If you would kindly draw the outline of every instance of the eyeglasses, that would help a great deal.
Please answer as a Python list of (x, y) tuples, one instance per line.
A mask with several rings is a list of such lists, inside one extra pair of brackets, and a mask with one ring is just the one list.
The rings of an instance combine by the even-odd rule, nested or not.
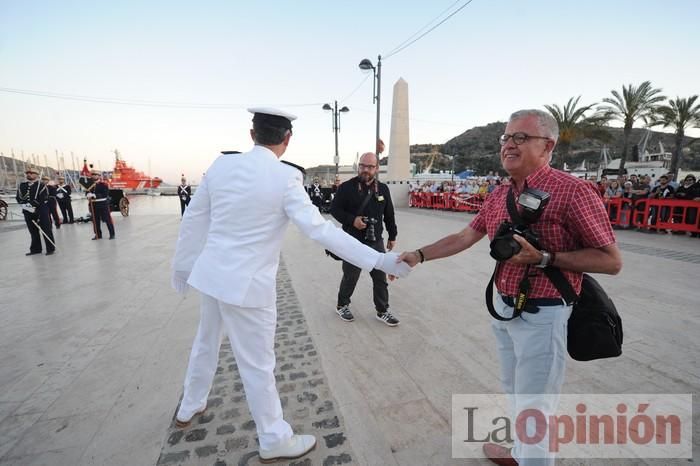
[(362, 170), (367, 169), (371, 169), (376, 167), (376, 165), (368, 165), (360, 163), (361, 164), (358, 164), (359, 169)]
[(502, 146), (506, 144), (511, 137), (515, 145), (520, 145), (526, 142), (530, 139), (541, 139), (550, 140), (551, 138), (546, 137), (529, 135), (525, 133), (521, 132), (517, 132), (513, 134), (504, 134), (499, 137), (499, 142)]

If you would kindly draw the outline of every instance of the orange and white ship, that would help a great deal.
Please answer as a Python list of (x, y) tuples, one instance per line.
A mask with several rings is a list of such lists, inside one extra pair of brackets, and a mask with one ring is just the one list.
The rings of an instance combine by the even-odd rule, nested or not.
[(128, 192), (145, 192), (159, 187), (163, 180), (157, 177), (151, 177), (129, 166), (121, 157), (117, 149), (115, 152), (115, 165), (110, 178), (106, 180), (112, 189), (122, 189)]

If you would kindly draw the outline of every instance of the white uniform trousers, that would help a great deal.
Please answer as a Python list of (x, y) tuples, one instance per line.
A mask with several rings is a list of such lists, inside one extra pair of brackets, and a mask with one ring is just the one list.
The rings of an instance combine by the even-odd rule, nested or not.
[[(562, 305), (540, 307), (537, 313), (524, 313), (518, 318), (508, 321), (492, 320), (492, 329), (496, 337), (501, 369), (501, 381), (504, 392), (510, 396), (511, 407), (515, 413), (520, 413), (523, 409), (535, 407), (548, 417), (556, 410), (565, 375), (567, 352), (567, 326), (572, 307), (564, 305), (562, 300)], [(512, 454), (521, 466), (547, 466), (555, 464), (555, 456), (549, 452), (548, 438), (546, 434), (541, 442), (530, 444), (521, 442), (516, 432), (515, 418), (511, 420), (515, 445)], [(499, 294), (494, 303), (495, 311), (503, 317), (512, 317), (513, 308), (505, 304)], [(535, 426), (533, 421), (526, 426), (526, 433), (534, 438)]]
[(242, 381), (251, 414), (256, 424), (260, 447), (264, 449), (274, 449), (291, 438), (292, 430), (290, 426), (283, 418), (282, 408), (275, 382), (274, 371), (276, 360), (274, 350), (274, 341), (277, 317), (276, 306), (265, 308), (244, 308), (225, 303), (201, 292), (201, 314), (199, 326), (193, 345), (185, 379), (183, 400), (177, 415), (178, 419), (187, 420), (206, 406), (207, 399), (218, 365), (222, 329), (229, 338)]

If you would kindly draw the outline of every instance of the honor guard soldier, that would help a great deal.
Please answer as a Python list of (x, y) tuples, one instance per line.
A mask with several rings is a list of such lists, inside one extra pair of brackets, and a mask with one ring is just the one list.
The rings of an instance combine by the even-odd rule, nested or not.
[(295, 435), (283, 417), (282, 406), (275, 383), (276, 276), (286, 227), (291, 220), (302, 233), (365, 270), (380, 269), (405, 277), (410, 268), (397, 268), (397, 255), (384, 254), (363, 245), (323, 218), (310, 201), (302, 183), (303, 175), (299, 170), (279, 161), (291, 140), (293, 116), (275, 109), (250, 109), (254, 114), (251, 136), (255, 145), (250, 151), (240, 155), (222, 155), (215, 160), (203, 178), (182, 220), (173, 263), (172, 285), (183, 293), (190, 285), (201, 293), (200, 322), (189, 360), (182, 401), (176, 415), (176, 426), (186, 427), (195, 415), (206, 409), (208, 396), (217, 369), (222, 327), (229, 337), (249, 407), (257, 428), (260, 461), (264, 463), (294, 459), (304, 455), (315, 447), (316, 439), (310, 435)]
[(98, 240), (102, 238), (101, 221), (106, 223), (109, 233), (109, 240), (115, 239), (115, 231), (110, 212), (109, 197), (109, 189), (108, 184), (100, 179), (101, 173), (94, 169), (91, 173), (91, 179), (87, 180), (84, 176), (80, 178), (80, 183), (86, 190), (86, 197), (88, 198), (95, 236), (91, 240)]
[(51, 255), (55, 252), (55, 247), (48, 207), (48, 190), (46, 186), (38, 181), (39, 177), (38, 171), (32, 167), (28, 167), (25, 173), (27, 180), (21, 183), (18, 188), (16, 196), (17, 203), (21, 205), (26, 224), (31, 236), (31, 241), (30, 250), (26, 256), (42, 253), (41, 236), (43, 236), (46, 249), (46, 255)]
[(323, 203), (323, 196), (321, 188), (318, 177), (314, 177), (313, 184), (309, 186), (308, 191), (309, 196), (313, 205), (315, 205), (320, 210)]
[(53, 221), (56, 227), (56, 229), (60, 229), (61, 222), (58, 213), (57, 199), (56, 196), (57, 192), (57, 188), (55, 184), (51, 181), (49, 177), (44, 175), (41, 179), (42, 184), (46, 186), (48, 190), (48, 206), (50, 217)]
[(69, 223), (74, 223), (74, 217), (71, 198), (72, 190), (70, 185), (65, 183), (65, 178), (62, 176), (58, 176), (58, 184), (56, 188), (56, 196), (57, 202), (62, 214), (64, 224)]
[(187, 185), (186, 178), (183, 176), (181, 179), (181, 184), (177, 190), (178, 196), (180, 199), (181, 213), (184, 217), (185, 208), (189, 204), (191, 197), (191, 186)]

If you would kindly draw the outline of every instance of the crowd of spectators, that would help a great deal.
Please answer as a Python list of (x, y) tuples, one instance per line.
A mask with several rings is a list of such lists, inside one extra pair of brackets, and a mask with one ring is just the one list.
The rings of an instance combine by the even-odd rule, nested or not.
[[(650, 199), (676, 199), (700, 201), (700, 183), (693, 174), (688, 174), (680, 183), (674, 180), (673, 172), (659, 176), (655, 182), (649, 175), (625, 175), (614, 177), (601, 176), (599, 181), (596, 175), (587, 179), (593, 183), (604, 201), (617, 198), (625, 198), (631, 201), (623, 205), (623, 223), (628, 223), (634, 209), (643, 210), (644, 206), (643, 200)], [(491, 173), (489, 175), (451, 181), (426, 181), (422, 183), (411, 182), (408, 187), (412, 193), (454, 193), (462, 197), (478, 196), (484, 198), (505, 180), (498, 176)], [(666, 230), (658, 229), (654, 227), (660, 219), (666, 223), (673, 214), (673, 223), (696, 224), (698, 212), (697, 208), (687, 208), (684, 215), (681, 208), (664, 207), (660, 209), (651, 207), (647, 221), (650, 226), (644, 230), (651, 232), (666, 233)], [(610, 207), (611, 220), (617, 218), (617, 207)], [(678, 234), (685, 234), (682, 232), (674, 232)], [(697, 237), (697, 232), (691, 235)]]
[(489, 176), (475, 177), (453, 181), (427, 181), (423, 183), (411, 183), (409, 188), (411, 192), (438, 193), (453, 193), (463, 195), (478, 195), (485, 197), (501, 184), (501, 178), (497, 175), (487, 175)]
[[(625, 198), (630, 200), (632, 204), (625, 204), (622, 208), (630, 211), (639, 210), (644, 206), (643, 200), (650, 199), (675, 199), (700, 201), (700, 184), (694, 175), (688, 174), (680, 183), (674, 180), (674, 173), (669, 173), (659, 176), (654, 183), (649, 175), (640, 176), (636, 175), (624, 176), (619, 176), (612, 180), (603, 175), (599, 181), (595, 176), (589, 179), (595, 185), (603, 199)], [(648, 223), (652, 226), (646, 230), (652, 233), (658, 232), (666, 234), (666, 230), (654, 228), (660, 218), (665, 223), (673, 214), (673, 223), (695, 224), (697, 220), (698, 208), (687, 208), (684, 216), (681, 208), (665, 207), (659, 209), (652, 207), (649, 213)], [(610, 209), (611, 219), (616, 217), (617, 213), (615, 209)], [(699, 236), (696, 232), (692, 236)], [(682, 235), (684, 232), (675, 232)]]

